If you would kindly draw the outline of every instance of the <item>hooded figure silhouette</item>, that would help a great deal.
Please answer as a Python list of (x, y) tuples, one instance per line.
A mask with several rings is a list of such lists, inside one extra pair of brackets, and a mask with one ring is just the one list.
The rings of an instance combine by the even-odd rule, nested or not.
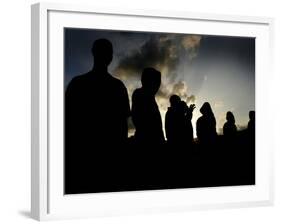
[(203, 115), (199, 118), (198, 119), (196, 125), (197, 136), (200, 143), (204, 144), (213, 143), (216, 139), (217, 135), (216, 130), (216, 120), (213, 113), (212, 109), (209, 103), (207, 102), (205, 102), (200, 109), (200, 113)]
[(235, 124), (235, 118), (232, 112), (228, 111), (226, 115), (226, 120), (228, 121), (224, 124), (223, 129), (223, 133), (226, 138), (230, 139), (235, 137), (237, 133), (237, 128)]

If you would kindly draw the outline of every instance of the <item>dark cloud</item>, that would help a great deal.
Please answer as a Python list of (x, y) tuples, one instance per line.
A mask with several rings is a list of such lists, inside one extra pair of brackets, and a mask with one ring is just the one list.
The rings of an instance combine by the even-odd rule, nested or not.
[(171, 41), (169, 40), (164, 41), (160, 41), (161, 37), (157, 35), (158, 36), (153, 36), (139, 49), (135, 50), (128, 55), (121, 59), (115, 71), (116, 74), (121, 77), (128, 77), (137, 76), (141, 75), (142, 71), (146, 67), (153, 67), (161, 71), (162, 67), (166, 66), (170, 68), (170, 70), (175, 69), (176, 65), (178, 62), (178, 58), (171, 58), (170, 55)]
[(142, 71), (145, 67), (153, 67), (159, 70), (167, 79), (174, 80), (177, 76), (176, 70), (181, 58), (184, 54), (188, 54), (188, 58), (191, 60), (195, 58), (200, 44), (201, 36), (192, 35), (158, 34), (154, 34), (138, 49), (134, 50), (122, 58), (119, 63), (114, 72), (118, 76), (125, 79), (130, 78), (141, 75)]
[(196, 35), (189, 35), (182, 39), (182, 44), (184, 47), (189, 53), (188, 55), (191, 60), (197, 57), (198, 53), (198, 50), (201, 42), (202, 36)]
[(196, 98), (195, 99), (195, 95), (188, 95), (189, 92), (188, 87), (185, 81), (177, 81), (179, 82), (169, 83), (166, 85), (162, 85), (160, 89), (157, 94), (157, 97), (162, 98), (168, 98), (172, 95), (174, 94), (179, 96), (180, 98), (188, 103), (194, 103)]
[[(189, 96), (187, 84), (182, 78), (184, 74), (178, 70), (179, 66), (183, 60), (191, 61), (197, 57), (202, 37), (197, 35), (166, 34), (165, 34), (151, 34), (141, 46), (132, 51), (120, 58), (119, 62), (114, 71), (114, 73), (126, 83), (130, 83), (131, 80), (139, 80), (143, 69), (146, 67), (153, 67), (159, 70), (162, 74), (162, 84), (157, 94), (157, 98), (159, 101), (160, 108), (164, 110), (169, 106), (169, 99), (172, 94), (176, 94), (180, 96), (182, 100), (193, 103), (196, 100), (194, 95)], [(127, 87), (130, 96), (136, 87), (135, 84)]]

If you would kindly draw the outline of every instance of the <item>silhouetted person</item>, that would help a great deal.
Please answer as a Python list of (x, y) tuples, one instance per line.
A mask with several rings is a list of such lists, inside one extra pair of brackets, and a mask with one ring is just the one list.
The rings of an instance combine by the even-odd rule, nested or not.
[(165, 142), (162, 128), (162, 124), (161, 115), (157, 104), (155, 99), (155, 95), (159, 89), (161, 84), (161, 73), (153, 68), (145, 68), (142, 73), (141, 81), (142, 87), (134, 91), (132, 97), (132, 119), (136, 129), (135, 134), (135, 138), (138, 145), (157, 146), (161, 145)]
[(251, 111), (250, 110), (249, 115), (248, 130), (249, 132), (254, 133), (255, 131), (255, 111)]
[(177, 95), (172, 95), (170, 98), (170, 106), (167, 111), (165, 117), (165, 125), (166, 137), (169, 144), (172, 145), (178, 144), (178, 138), (180, 138), (181, 140), (182, 126), (182, 122), (184, 118), (183, 115), (179, 109), (180, 108), (181, 100), (179, 96)]
[(176, 95), (172, 95), (170, 98), (170, 107), (169, 107), (165, 117), (165, 127), (167, 140), (169, 145), (191, 145), (193, 141), (193, 129), (191, 121), (192, 117), (192, 113), (195, 107), (193, 103), (189, 108), (184, 101), (181, 101), (180, 97)]
[(216, 130), (216, 120), (214, 116), (213, 112), (209, 103), (207, 102), (206, 101), (200, 109), (200, 113), (203, 115), (197, 120), (196, 127), (197, 135), (199, 142), (203, 144), (214, 143), (216, 139), (217, 135)]
[(255, 138), (255, 111), (250, 111), (249, 113), (249, 117), (248, 128), (247, 128), (249, 136), (252, 140)]
[(181, 108), (182, 112), (183, 110), (185, 121), (184, 132), (186, 136), (186, 143), (190, 145), (193, 141), (193, 128), (191, 120), (192, 120), (193, 114), (193, 110), (195, 109), (195, 105), (193, 104), (192, 104), (188, 107), (186, 103), (183, 101), (182, 100), (180, 104)]
[(93, 191), (93, 186), (98, 186), (102, 180), (100, 179), (102, 175), (109, 179), (104, 172), (112, 165), (110, 161), (114, 156), (115, 151), (119, 150), (126, 144), (128, 130), (127, 121), (130, 111), (127, 90), (123, 83), (109, 74), (107, 70), (108, 65), (111, 63), (113, 55), (113, 48), (111, 42), (105, 39), (98, 39), (93, 43), (92, 50), (94, 65), (92, 70), (85, 74), (76, 77), (72, 79), (67, 88), (65, 96), (65, 143), (66, 193), (80, 193)]
[(224, 124), (223, 129), (223, 133), (226, 138), (230, 140), (231, 139), (232, 139), (236, 136), (237, 132), (237, 128), (235, 124), (235, 118), (232, 112), (228, 111), (226, 115), (226, 120), (228, 121)]
[(252, 183), (253, 185), (255, 182), (255, 111), (249, 111), (249, 119), (247, 131), (248, 136), (246, 137), (248, 138), (247, 141), (248, 145), (247, 146), (247, 150), (243, 150), (245, 151), (243, 155), (245, 159), (244, 160), (244, 166), (246, 169), (244, 168), (244, 171), (245, 169), (247, 173), (246, 174), (248, 178), (248, 181)]

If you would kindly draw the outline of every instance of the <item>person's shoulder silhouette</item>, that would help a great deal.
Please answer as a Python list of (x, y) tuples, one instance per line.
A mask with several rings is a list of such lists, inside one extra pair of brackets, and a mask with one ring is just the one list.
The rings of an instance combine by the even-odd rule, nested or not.
[(203, 115), (197, 120), (196, 124), (196, 128), (197, 136), (198, 138), (201, 143), (205, 143), (214, 142), (215, 140), (217, 135), (216, 130), (216, 120), (214, 115), (210, 104), (208, 103), (210, 102), (205, 102), (200, 109), (200, 113)]
[[(117, 90), (121, 92), (127, 92), (127, 90), (123, 83), (118, 79), (110, 75), (107, 70), (108, 66), (111, 62), (113, 57), (113, 49), (112, 45), (110, 41), (106, 39), (97, 39), (93, 44), (91, 51), (93, 56), (94, 62), (94, 66), (92, 70), (85, 74), (76, 77), (72, 79), (67, 89), (67, 93), (71, 93), (71, 91), (79, 90), (79, 93), (83, 93), (83, 90), (89, 90), (85, 88), (89, 86), (93, 89), (93, 85), (100, 90), (104, 89), (107, 92), (115, 92), (117, 88)], [(112, 90), (108, 87), (113, 87), (114, 89)]]
[(253, 136), (254, 138), (255, 132), (255, 111), (250, 111), (249, 114), (248, 130), (248, 131), (252, 138)]
[(172, 95), (169, 100), (170, 102), (170, 106), (167, 111), (165, 117), (165, 128), (166, 136), (167, 140), (170, 145), (180, 144), (180, 142), (178, 142), (179, 134), (182, 130), (181, 131), (182, 121), (183, 123), (182, 118), (183, 117), (180, 109), (181, 105), (181, 98), (177, 95)]
[(155, 95), (159, 89), (161, 84), (161, 73), (153, 68), (145, 68), (142, 73), (141, 81), (142, 87), (134, 91), (132, 97), (132, 116), (133, 122), (136, 128), (136, 132), (135, 135), (136, 139), (139, 144), (162, 144), (164, 141), (164, 137), (162, 127), (162, 122), (160, 113), (155, 99)]
[(226, 114), (226, 120), (227, 120), (224, 125), (223, 128), (223, 133), (225, 137), (230, 138), (235, 136), (237, 131), (237, 128), (235, 124), (235, 118), (232, 112), (228, 111)]
[[(113, 57), (113, 48), (111, 42), (106, 39), (98, 39), (93, 43), (92, 52), (94, 65), (92, 70), (85, 74), (76, 77), (72, 79), (67, 88), (65, 96), (65, 146), (66, 158), (68, 158), (68, 168), (76, 164), (76, 167), (90, 166), (93, 162), (93, 159), (97, 159), (97, 154), (105, 154), (109, 149), (113, 154), (114, 150), (126, 144), (128, 132), (127, 119), (130, 113), (129, 100), (127, 90), (122, 82), (108, 73), (108, 66), (111, 62)], [(84, 169), (80, 168), (81, 172), (88, 173), (89, 169)]]
[(88, 140), (92, 143), (94, 138), (96, 141), (102, 141), (107, 139), (115, 141), (112, 142), (123, 142), (127, 137), (127, 122), (126, 120), (130, 111), (127, 90), (123, 83), (119, 79), (115, 78), (108, 73), (107, 68), (112, 60), (113, 54), (113, 50), (111, 42), (105, 39), (99, 39), (94, 42), (92, 49), (92, 53), (94, 58), (94, 66), (91, 71), (83, 75), (75, 77), (70, 83), (66, 92), (66, 102), (70, 108), (66, 108), (66, 113), (70, 113), (73, 115), (70, 123), (78, 121), (80, 130), (76, 132), (77, 135), (86, 134), (93, 136)]

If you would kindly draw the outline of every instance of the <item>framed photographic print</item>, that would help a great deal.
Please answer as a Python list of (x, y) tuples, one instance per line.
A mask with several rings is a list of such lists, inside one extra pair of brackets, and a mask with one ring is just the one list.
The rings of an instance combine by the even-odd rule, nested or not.
[(117, 9), (113, 10), (84, 6), (39, 3), (32, 6), (32, 194), (31, 205), (32, 217), (39, 220), (156, 212), (183, 211), (189, 209), (256, 206), (273, 204), (272, 179), (272, 152), (270, 128), (270, 109), (267, 105), (270, 97), (271, 58), (273, 19), (267, 18), (192, 13)]

